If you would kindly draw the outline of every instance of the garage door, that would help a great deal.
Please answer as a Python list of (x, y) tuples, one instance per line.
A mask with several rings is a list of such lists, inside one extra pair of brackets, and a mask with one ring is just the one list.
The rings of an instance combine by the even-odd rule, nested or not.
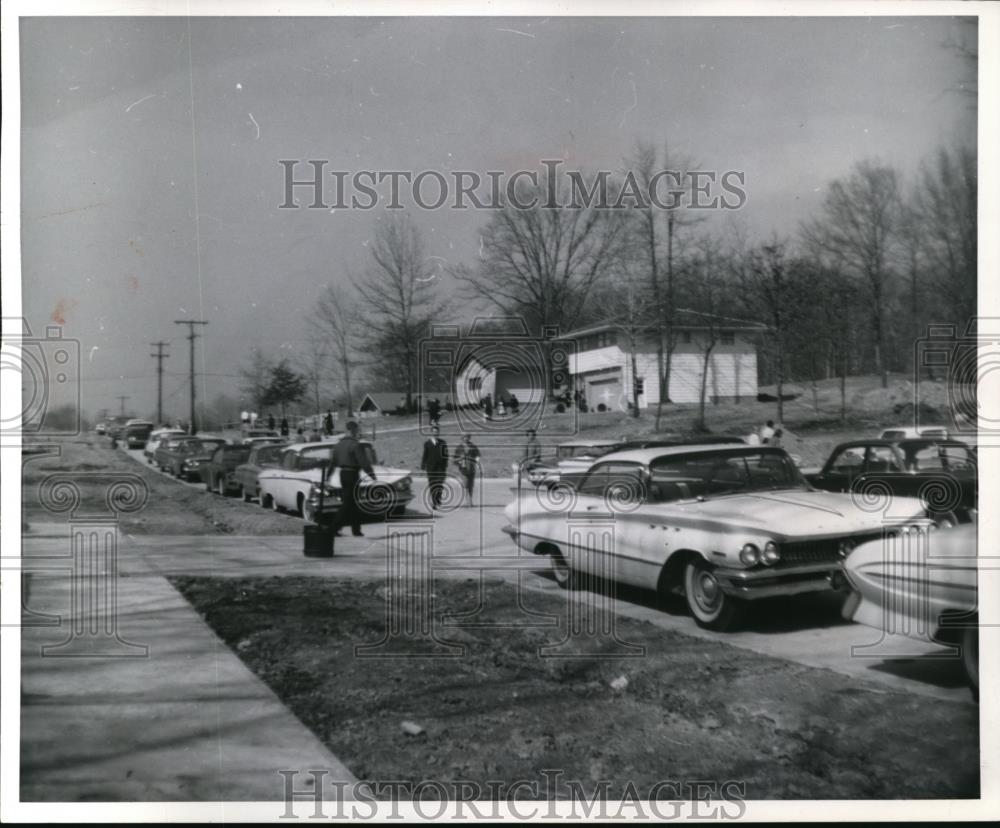
[(622, 392), (621, 378), (617, 376), (603, 378), (588, 381), (587, 394), (588, 409), (600, 411), (602, 405), (608, 410), (617, 410)]

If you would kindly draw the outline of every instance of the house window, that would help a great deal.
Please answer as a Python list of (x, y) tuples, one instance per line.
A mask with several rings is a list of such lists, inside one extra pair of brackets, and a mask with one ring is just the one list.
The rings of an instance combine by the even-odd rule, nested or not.
[(679, 337), (679, 341), (684, 344), (690, 344), (692, 340), (692, 336), (691, 331), (681, 331)]
[(471, 391), (477, 391), (481, 390), (482, 386), (482, 376), (477, 376), (475, 377), (470, 377), (468, 380), (468, 389)]
[(722, 332), (720, 341), (722, 345), (733, 345), (735, 342), (735, 334), (732, 332)]
[(635, 395), (644, 395), (644, 378), (640, 377), (635, 379)]

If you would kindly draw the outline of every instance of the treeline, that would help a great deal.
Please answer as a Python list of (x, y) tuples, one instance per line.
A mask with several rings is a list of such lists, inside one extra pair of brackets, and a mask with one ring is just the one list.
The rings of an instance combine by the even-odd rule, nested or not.
[[(713, 221), (688, 198), (669, 211), (636, 200), (625, 210), (593, 206), (547, 208), (545, 193), (531, 210), (509, 206), (488, 214), (474, 263), (444, 271), (427, 250), (422, 236), (406, 214), (392, 213), (377, 222), (366, 268), (327, 288), (309, 318), (310, 346), (294, 368), (302, 376), (299, 398), (317, 410), (325, 409), (332, 395), (349, 411), (357, 407), (359, 388), (397, 391), (411, 399), (420, 391), (420, 342), (430, 335), (432, 323), (469, 322), (479, 312), (522, 318), (533, 335), (611, 321), (621, 330), (620, 343), (655, 340), (663, 406), (670, 403), (669, 379), (678, 326), (696, 317), (709, 332), (704, 355), (706, 367), (724, 324), (762, 323), (758, 363), (762, 385), (877, 372), (886, 386), (889, 371), (912, 371), (915, 343), (931, 323), (951, 323), (963, 328), (976, 311), (977, 186), (975, 150), (958, 146), (938, 150), (909, 180), (889, 163), (866, 159), (828, 184), (819, 213), (804, 219), (795, 234), (753, 242), (736, 222)], [(695, 170), (694, 162), (640, 142), (625, 163), (634, 182), (649, 184), (660, 170)], [(274, 367), (256, 353), (244, 372), (244, 392), (262, 403), (261, 389), (273, 389)], [(685, 173), (674, 184), (692, 190), (697, 184)], [(532, 193), (526, 190), (518, 200), (529, 204)]]

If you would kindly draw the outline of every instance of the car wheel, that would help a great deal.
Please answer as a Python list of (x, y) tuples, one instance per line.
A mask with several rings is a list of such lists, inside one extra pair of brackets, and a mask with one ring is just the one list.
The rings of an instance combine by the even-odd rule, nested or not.
[(296, 510), (300, 516), (308, 520), (311, 519), (306, 515), (306, 510), (305, 499), (302, 493), (298, 493), (296, 500)]
[(248, 503), (252, 502), (252, 497), (241, 484), (240, 488), (240, 492), (243, 502)]
[(285, 512), (284, 508), (279, 505), (277, 499), (271, 496), (270, 500), (273, 511), (281, 513)]
[(224, 478), (221, 477), (216, 480), (216, 487), (217, 493), (221, 496), (225, 497), (227, 493), (227, 487)]
[(978, 632), (978, 624), (972, 624), (964, 630), (961, 637), (962, 663), (974, 697), (977, 701), (979, 697), (978, 656), (979, 637)]
[(557, 550), (553, 550), (550, 555), (550, 559), (551, 571), (558, 586), (563, 589), (569, 589), (573, 588), (575, 580), (571, 567), (561, 551)]
[(272, 500), (268, 494), (261, 493), (259, 497), (259, 503), (262, 508), (268, 509), (272, 508)]
[(725, 631), (733, 628), (738, 621), (742, 608), (738, 600), (724, 593), (712, 567), (699, 558), (688, 563), (685, 570), (685, 595), (689, 609), (696, 623), (701, 627), (717, 631)]

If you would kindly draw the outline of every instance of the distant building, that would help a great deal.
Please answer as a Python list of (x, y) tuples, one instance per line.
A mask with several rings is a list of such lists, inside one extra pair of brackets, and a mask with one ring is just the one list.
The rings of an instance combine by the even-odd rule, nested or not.
[(370, 392), (365, 395), (358, 409), (358, 416), (364, 418), (395, 414), (405, 410), (406, 400), (406, 393), (394, 392)]
[(500, 399), (508, 400), (515, 395), (521, 404), (543, 401), (545, 396), (544, 381), (545, 373), (541, 366), (538, 354), (533, 352), (527, 355), (515, 353), (513, 346), (508, 349), (499, 348), (492, 354), (479, 352), (465, 361), (456, 374), (455, 400), (459, 407), (478, 406), (488, 394), (495, 404)]
[[(716, 342), (711, 352), (707, 372), (706, 401), (713, 402), (755, 399), (757, 394), (757, 338), (766, 329), (764, 325), (717, 320), (710, 326), (694, 315), (688, 324), (674, 326), (676, 344), (672, 354), (669, 393), (672, 403), (699, 403), (705, 352), (714, 333)], [(632, 400), (632, 359), (627, 337), (617, 325), (603, 324), (572, 331), (557, 339), (575, 341), (576, 349), (569, 359), (569, 370), (576, 391), (582, 392), (589, 410), (627, 410)], [(644, 334), (636, 337), (636, 376), (639, 388), (638, 405), (640, 409), (656, 405), (659, 399), (660, 381), (657, 363), (657, 342), (653, 335)]]

